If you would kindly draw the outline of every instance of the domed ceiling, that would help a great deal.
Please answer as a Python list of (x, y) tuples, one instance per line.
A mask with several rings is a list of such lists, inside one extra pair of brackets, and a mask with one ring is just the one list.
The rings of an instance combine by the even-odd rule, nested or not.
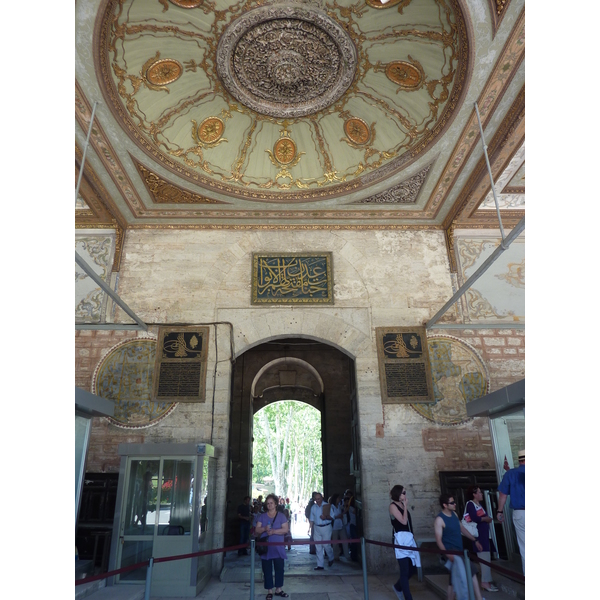
[(251, 223), (306, 225), (364, 224), (451, 227), (462, 221), (492, 222), (494, 211), (480, 211), (490, 193), (488, 173), (481, 170), (482, 150), (473, 102), (478, 102), (495, 171), (499, 177), (524, 142), (524, 87), (524, 2), (511, 0), (501, 3), (466, 0), (379, 0), (288, 0), (284, 2), (261, 0), (88, 0), (77, 2), (76, 109), (76, 170), (77, 174), (93, 109), (95, 116), (80, 195), (79, 226), (113, 215), (122, 227), (171, 225), (198, 226)]
[(451, 121), (460, 101), (469, 71), (469, 41), (464, 17), (456, 0), (427, 0), (364, 4), (272, 4), (189, 1), (116, 0), (109, 2), (101, 23), (99, 55), (105, 96), (114, 114), (139, 146), (165, 167), (206, 188), (251, 200), (302, 201), (321, 199), (372, 184), (408, 165), (434, 142)]

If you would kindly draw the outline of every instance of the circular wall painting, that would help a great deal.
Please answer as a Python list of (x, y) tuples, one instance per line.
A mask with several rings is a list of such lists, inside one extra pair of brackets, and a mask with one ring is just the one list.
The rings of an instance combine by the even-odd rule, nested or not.
[(417, 412), (429, 420), (439, 424), (453, 425), (468, 421), (466, 403), (481, 397), (489, 391), (489, 377), (484, 363), (475, 350), (462, 340), (448, 336), (433, 336), (427, 339), (428, 343), (435, 402), (431, 404), (415, 404), (411, 405)]
[(113, 424), (123, 427), (136, 428), (154, 425), (172, 411), (177, 403), (159, 402), (151, 402), (153, 374), (157, 343), (151, 339), (137, 339), (117, 344), (98, 365), (93, 378), (93, 393), (115, 402), (114, 417), (108, 417)]

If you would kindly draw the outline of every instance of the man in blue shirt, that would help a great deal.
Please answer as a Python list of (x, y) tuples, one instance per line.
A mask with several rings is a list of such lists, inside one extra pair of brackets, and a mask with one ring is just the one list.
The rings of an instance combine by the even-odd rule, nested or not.
[(519, 466), (506, 472), (498, 488), (499, 494), (499, 500), (497, 514), (497, 518), (501, 523), (504, 519), (504, 515), (503, 511), (508, 495), (510, 495), (513, 512), (512, 520), (514, 525), (522, 561), (523, 572), (525, 575), (525, 449), (519, 451), (518, 456)]
[[(482, 547), (479, 541), (470, 534), (462, 524), (456, 514), (456, 503), (453, 496), (443, 493), (440, 497), (440, 505), (443, 509), (436, 517), (434, 524), (434, 529), (436, 544), (440, 550), (457, 550), (462, 552), (463, 548), (462, 537), (463, 535), (475, 543), (476, 549), (480, 552)], [(446, 567), (451, 573), (451, 584), (457, 600), (469, 600), (469, 595), (464, 557), (450, 554), (447, 557)], [(483, 600), (477, 579), (478, 567), (469, 560), (472, 577), (473, 590), (476, 600)]]

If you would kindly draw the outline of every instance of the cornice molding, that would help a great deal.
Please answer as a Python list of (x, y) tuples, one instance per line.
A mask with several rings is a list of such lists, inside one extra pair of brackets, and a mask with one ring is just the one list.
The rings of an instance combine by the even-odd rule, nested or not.
[[(523, 9), (484, 88), (477, 101), (483, 128), (487, 125), (524, 58), (525, 50), (525, 10)], [(470, 117), (435, 187), (425, 208), (425, 216), (431, 218), (436, 216), (445, 202), (463, 169), (480, 139), (479, 125), (474, 108)]]

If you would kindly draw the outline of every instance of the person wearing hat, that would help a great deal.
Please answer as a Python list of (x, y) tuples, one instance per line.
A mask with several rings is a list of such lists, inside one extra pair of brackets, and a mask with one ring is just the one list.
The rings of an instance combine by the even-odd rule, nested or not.
[(497, 514), (498, 521), (503, 522), (504, 518), (504, 508), (508, 495), (510, 495), (513, 512), (513, 524), (515, 528), (517, 539), (522, 560), (523, 573), (525, 574), (525, 449), (519, 451), (518, 456), (519, 466), (506, 472), (498, 488), (499, 494), (499, 498)]

